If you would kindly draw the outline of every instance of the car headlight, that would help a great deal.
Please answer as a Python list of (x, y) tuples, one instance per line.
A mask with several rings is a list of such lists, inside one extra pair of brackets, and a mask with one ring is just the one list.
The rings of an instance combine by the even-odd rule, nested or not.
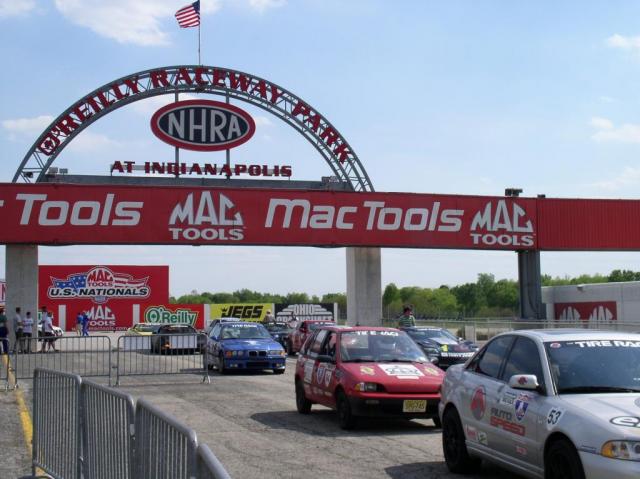
[(269, 350), (269, 354), (275, 356), (285, 356), (285, 351), (282, 349), (278, 349), (276, 350)]
[(368, 382), (361, 382), (356, 384), (354, 388), (356, 391), (367, 392), (381, 392), (385, 390), (383, 386), (381, 384)]
[(615, 440), (606, 442), (602, 447), (601, 454), (606, 457), (617, 459), (636, 461), (640, 461), (640, 441), (633, 441)]
[(229, 358), (232, 357), (240, 357), (244, 355), (244, 351), (240, 350), (238, 351), (225, 351), (225, 357)]

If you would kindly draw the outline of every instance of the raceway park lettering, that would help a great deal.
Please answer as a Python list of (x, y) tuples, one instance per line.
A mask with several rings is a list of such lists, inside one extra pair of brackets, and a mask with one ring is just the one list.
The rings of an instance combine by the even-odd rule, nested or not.
[(559, 250), (599, 249), (620, 250), (640, 250), (640, 200), (576, 200), (395, 193), (362, 193), (261, 189), (222, 189), (132, 186), (97, 186), (50, 184), (0, 184), (0, 243), (67, 244), (241, 244), (266, 245), (358, 246), (521, 250), (526, 249)]

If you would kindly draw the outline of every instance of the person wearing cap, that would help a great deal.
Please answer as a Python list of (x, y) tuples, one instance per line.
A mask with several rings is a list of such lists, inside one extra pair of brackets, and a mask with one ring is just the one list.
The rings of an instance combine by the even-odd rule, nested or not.
[(403, 315), (399, 318), (398, 327), (401, 328), (415, 327), (415, 319), (412, 313), (411, 307), (405, 306), (403, 311)]
[(3, 348), (0, 348), (0, 354), (9, 354), (9, 342), (7, 338), (8, 334), (7, 322), (7, 318), (4, 312), (4, 307), (0, 307), (0, 344)]

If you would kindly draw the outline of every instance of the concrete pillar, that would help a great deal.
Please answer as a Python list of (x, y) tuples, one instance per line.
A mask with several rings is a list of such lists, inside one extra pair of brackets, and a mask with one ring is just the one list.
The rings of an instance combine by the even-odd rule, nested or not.
[(381, 275), (381, 248), (354, 248), (346, 248), (347, 282), (347, 325), (361, 325), (382, 326), (382, 298)]
[(540, 256), (540, 251), (532, 250), (526, 251), (518, 251), (518, 266), (519, 280), (520, 302), (520, 317), (523, 319), (545, 319), (546, 315), (546, 311), (542, 302), (541, 281)]
[(6, 245), (6, 311), (10, 326), (12, 345), (15, 340), (15, 334), (13, 330), (13, 321), (16, 307), (21, 307), (23, 318), (28, 310), (34, 319), (34, 337), (37, 333), (36, 325), (38, 310), (38, 245)]

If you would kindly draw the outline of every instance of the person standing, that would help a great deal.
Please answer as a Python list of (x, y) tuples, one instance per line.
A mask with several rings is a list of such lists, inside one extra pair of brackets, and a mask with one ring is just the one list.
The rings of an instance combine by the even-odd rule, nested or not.
[(4, 312), (4, 307), (0, 307), (0, 344), (3, 348), (0, 348), (0, 354), (9, 354), (9, 342), (7, 338), (8, 334), (7, 322), (7, 318)]
[(85, 310), (82, 314), (82, 336), (89, 336), (88, 328), (89, 326), (89, 318), (86, 311)]
[(15, 342), (13, 348), (13, 352), (19, 351), (20, 353), (24, 352), (23, 331), (24, 324), (23, 323), (23, 319), (21, 315), (21, 307), (16, 307), (15, 311), (16, 313), (13, 320), (13, 329), (15, 336)]
[(53, 329), (53, 319), (51, 313), (45, 310), (43, 313), (44, 318), (43, 321), (43, 329), (42, 327), (44, 337), (45, 337), (42, 344), (41, 353), (45, 353), (45, 348), (48, 344), (47, 350), (53, 349), (54, 352), (58, 352), (55, 346), (55, 335)]
[[(27, 311), (24, 319), (23, 320), (23, 341), (24, 343), (23, 348), (23, 352), (31, 353), (32, 349), (31, 344), (31, 340), (33, 332), (33, 326), (34, 322), (32, 317), (31, 312)], [(37, 350), (37, 348), (33, 348), (33, 349)]]
[(79, 337), (80, 335), (81, 337), (83, 330), (83, 313), (84, 312), (80, 311), (77, 313), (76, 320), (76, 331)]
[(403, 315), (399, 319), (398, 323), (398, 327), (401, 328), (415, 327), (415, 319), (412, 313), (412, 307), (406, 306), (403, 311)]
[(274, 316), (271, 311), (272, 310), (267, 310), (266, 313), (264, 320), (264, 324), (265, 326), (272, 325), (276, 324), (276, 320)]

